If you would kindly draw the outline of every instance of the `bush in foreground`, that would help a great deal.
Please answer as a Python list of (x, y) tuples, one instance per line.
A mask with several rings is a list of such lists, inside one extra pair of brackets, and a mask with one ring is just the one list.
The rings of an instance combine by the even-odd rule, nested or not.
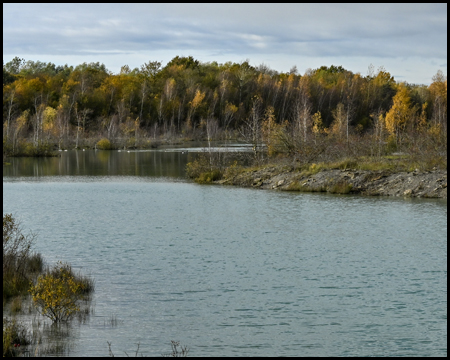
[(14, 319), (11, 320), (3, 317), (3, 357), (15, 357), (21, 355), (21, 350), (19, 346), (28, 345), (31, 341), (27, 328), (23, 325), (19, 323)]
[(35, 306), (41, 314), (49, 318), (54, 322), (66, 321), (70, 319), (76, 314), (80, 312), (80, 308), (79, 303), (86, 298), (87, 294), (93, 290), (93, 283), (85, 278), (78, 278), (74, 275), (70, 265), (58, 262), (55, 267), (43, 275), (39, 276), (35, 285), (31, 286), (30, 292)]
[(35, 235), (31, 233), (26, 236), (23, 232), (20, 223), (10, 213), (3, 215), (3, 300), (5, 301), (13, 297), (27, 294), (30, 282), (36, 274), (42, 271), (43, 265), (43, 260), (40, 254), (30, 252), (35, 239)]

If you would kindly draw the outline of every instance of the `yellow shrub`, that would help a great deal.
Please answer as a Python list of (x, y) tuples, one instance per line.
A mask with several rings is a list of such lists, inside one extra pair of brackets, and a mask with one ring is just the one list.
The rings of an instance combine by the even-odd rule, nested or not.
[(103, 138), (97, 142), (97, 148), (103, 150), (110, 150), (112, 148), (111, 143), (107, 138)]
[(83, 298), (82, 291), (83, 285), (75, 281), (71, 273), (69, 266), (58, 263), (54, 270), (38, 278), (36, 285), (32, 285), (30, 290), (34, 304), (42, 314), (48, 317), (55, 322), (68, 320), (76, 313), (81, 310), (78, 306), (78, 301)]

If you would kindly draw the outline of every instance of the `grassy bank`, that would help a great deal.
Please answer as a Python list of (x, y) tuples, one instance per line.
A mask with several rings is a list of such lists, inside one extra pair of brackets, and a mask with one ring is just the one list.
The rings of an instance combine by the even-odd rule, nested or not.
[(36, 145), (31, 142), (21, 141), (14, 146), (4, 141), (3, 142), (3, 158), (4, 162), (7, 157), (49, 157), (58, 156), (57, 150), (56, 152), (54, 145), (47, 143), (41, 143)]
[(348, 157), (333, 161), (311, 162), (300, 162), (293, 157), (281, 156), (274, 158), (268, 158), (264, 162), (247, 166), (241, 165), (235, 162), (218, 166), (211, 166), (206, 154), (187, 165), (187, 176), (198, 183), (213, 183), (218, 181), (227, 182), (240, 175), (261, 171), (265, 169), (272, 169), (276, 168), (279, 172), (288, 171), (298, 172), (300, 176), (304, 177), (313, 175), (322, 171), (333, 170), (345, 170), (349, 169), (371, 171), (384, 171), (389, 173), (410, 172), (417, 170), (422, 171), (443, 170), (447, 170), (447, 161), (446, 156), (424, 157), (420, 157), (403, 154), (395, 154), (376, 157), (363, 156), (359, 157)]

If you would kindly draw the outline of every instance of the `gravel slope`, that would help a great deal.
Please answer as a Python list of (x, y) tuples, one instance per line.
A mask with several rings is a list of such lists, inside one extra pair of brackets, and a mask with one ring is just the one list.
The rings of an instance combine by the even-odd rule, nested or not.
[(338, 192), (335, 188), (345, 188), (349, 193), (366, 195), (416, 197), (431, 198), (447, 198), (447, 170), (403, 172), (394, 173), (389, 171), (372, 171), (348, 169), (344, 170), (325, 170), (313, 175), (306, 176), (285, 166), (270, 166), (261, 170), (245, 172), (237, 175), (232, 178), (214, 182), (219, 184), (268, 189), (289, 190), (302, 189), (306, 191), (319, 191)]

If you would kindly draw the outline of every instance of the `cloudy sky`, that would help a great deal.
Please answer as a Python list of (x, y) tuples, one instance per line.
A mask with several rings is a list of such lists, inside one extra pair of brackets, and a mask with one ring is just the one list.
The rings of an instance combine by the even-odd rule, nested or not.
[(60, 65), (76, 65), (86, 62), (100, 62), (116, 74), (125, 63), (133, 69), (149, 61), (162, 61), (163, 66), (175, 56), (191, 56), (203, 62), (238, 62), (249, 59), (251, 65), (257, 66), (263, 63), (280, 72), (287, 72), (295, 64), (300, 74), (323, 65), (341, 65), (347, 69), (365, 76), (369, 65), (373, 64), (376, 70), (382, 66), (398, 81), (420, 84), (429, 84), (433, 75), (440, 69), (447, 75), (447, 4), (159, 4), (3, 4), (3, 59), (5, 63), (18, 56), (27, 60), (50, 62)]

